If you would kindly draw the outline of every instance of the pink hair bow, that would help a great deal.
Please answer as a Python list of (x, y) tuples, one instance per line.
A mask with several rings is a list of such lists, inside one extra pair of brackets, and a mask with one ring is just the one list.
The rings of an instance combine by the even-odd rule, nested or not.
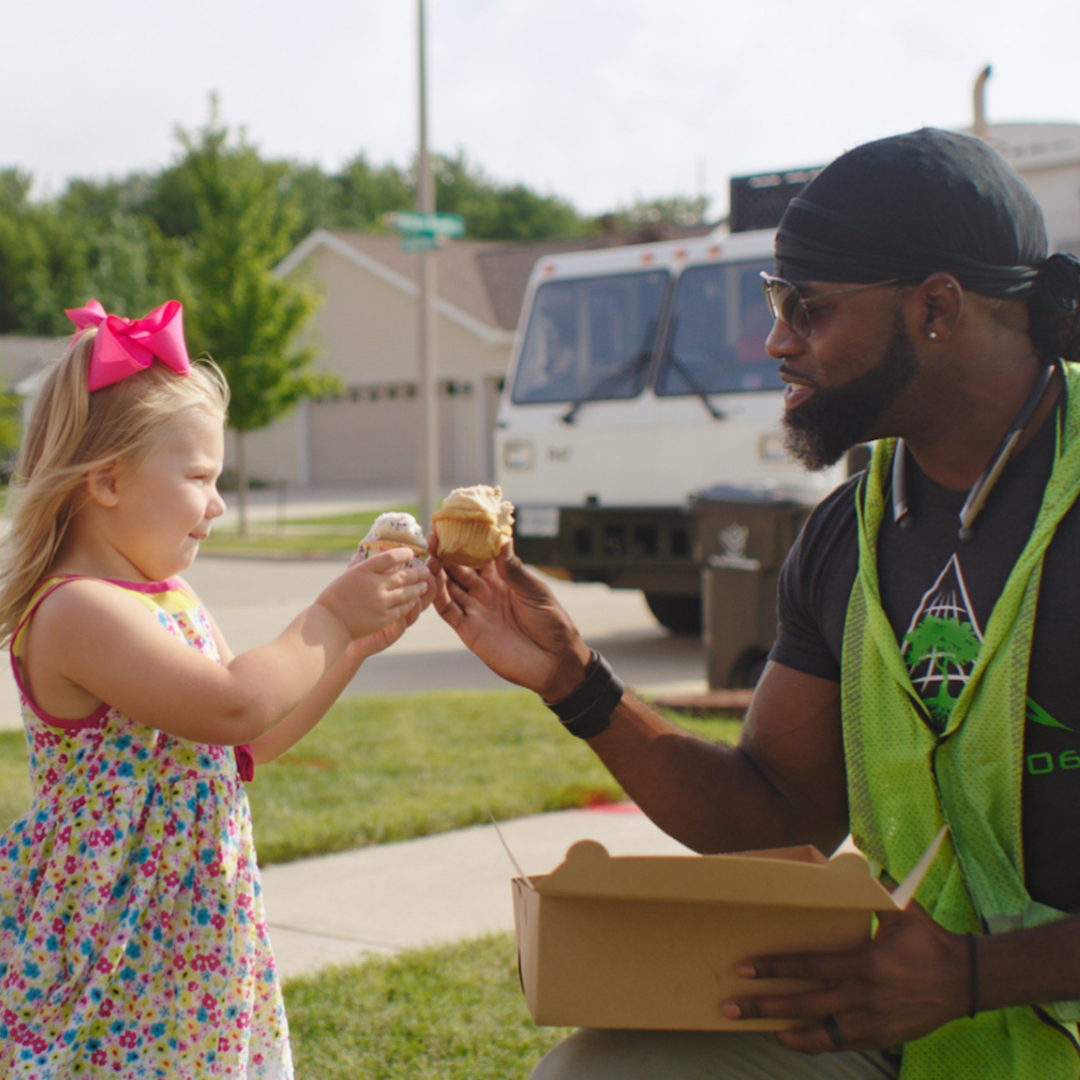
[(157, 359), (181, 375), (188, 375), (191, 366), (183, 334), (182, 305), (176, 300), (168, 301), (141, 319), (134, 320), (107, 314), (99, 301), (91, 300), (83, 308), (67, 309), (65, 313), (80, 331), (95, 326), (98, 332), (93, 344), (88, 373), (88, 391), (93, 392), (147, 368)]

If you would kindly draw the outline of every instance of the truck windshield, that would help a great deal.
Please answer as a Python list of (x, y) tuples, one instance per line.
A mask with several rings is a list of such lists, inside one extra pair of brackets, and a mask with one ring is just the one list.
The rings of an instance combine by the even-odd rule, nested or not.
[(678, 280), (670, 324), (655, 386), (656, 394), (667, 396), (740, 392), (780, 389), (784, 386), (778, 375), (778, 363), (767, 356), (764, 345), (772, 323), (757, 274), (773, 266), (771, 259), (740, 263), (717, 264), (687, 268)]
[(563, 402), (636, 397), (644, 389), (669, 276), (665, 270), (547, 282), (537, 289), (510, 398), (517, 404)]

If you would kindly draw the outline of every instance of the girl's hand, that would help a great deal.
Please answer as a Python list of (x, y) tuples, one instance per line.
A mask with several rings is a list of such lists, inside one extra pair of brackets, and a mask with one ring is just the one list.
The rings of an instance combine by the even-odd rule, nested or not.
[[(407, 547), (380, 553), (368, 559), (353, 558), (347, 570), (324, 590), (316, 602), (328, 609), (344, 626), (354, 641), (376, 635), (397, 621), (406, 618), (415, 607), (418, 616), (424, 596), (432, 593), (430, 571), (423, 565), (408, 566), (413, 554)], [(393, 642), (388, 638), (384, 647)]]
[(346, 656), (358, 663), (387, 649), (403, 636), (405, 632), (417, 619), (429, 602), (426, 596), (422, 603), (415, 603), (408, 613), (377, 632), (366, 637), (354, 640), (346, 650)]
[[(415, 602), (412, 608), (404, 615), (374, 634), (353, 641), (345, 653), (358, 663), (386, 649), (400, 639), (408, 628), (414, 624), (421, 614), (431, 603), (436, 592), (435, 588), (428, 588), (419, 602)], [(350, 563), (350, 567), (356, 565), (363, 561), (362, 556), (358, 555)]]

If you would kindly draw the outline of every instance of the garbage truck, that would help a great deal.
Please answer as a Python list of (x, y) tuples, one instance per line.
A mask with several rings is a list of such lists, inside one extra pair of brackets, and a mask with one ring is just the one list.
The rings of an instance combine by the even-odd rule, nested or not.
[[(758, 274), (773, 267), (773, 228), (737, 230), (728, 225), (701, 237), (541, 257), (531, 273), (495, 427), (495, 477), (517, 508), (515, 547), (525, 561), (568, 580), (603, 582), (614, 588), (641, 589), (657, 621), (676, 632), (699, 632), (702, 624), (702, 568), (710, 558), (756, 561), (738, 546), (749, 538), (734, 519), (717, 551), (705, 552), (695, 523), (709, 488), (811, 507), (846, 474), (846, 463), (820, 473), (806, 472), (785, 450), (781, 427), (783, 384), (763, 345), (771, 325)], [(797, 184), (781, 176), (773, 187), (787, 185), (786, 197), (768, 209), (774, 223), (787, 199), (809, 176), (802, 173)]]

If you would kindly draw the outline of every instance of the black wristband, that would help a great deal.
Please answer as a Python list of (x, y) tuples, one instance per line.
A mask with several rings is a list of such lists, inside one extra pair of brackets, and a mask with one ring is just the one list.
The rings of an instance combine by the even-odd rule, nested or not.
[(970, 993), (970, 1018), (974, 1019), (977, 1015), (979, 1003), (978, 996), (978, 973), (977, 938), (975, 934), (970, 932), (966, 934), (968, 941), (971, 988)]
[(601, 733), (610, 725), (611, 715), (621, 700), (624, 693), (624, 685), (614, 674), (609, 664), (598, 652), (592, 650), (584, 682), (567, 697), (558, 702), (543, 701), (556, 715), (568, 732), (582, 739), (589, 739)]

